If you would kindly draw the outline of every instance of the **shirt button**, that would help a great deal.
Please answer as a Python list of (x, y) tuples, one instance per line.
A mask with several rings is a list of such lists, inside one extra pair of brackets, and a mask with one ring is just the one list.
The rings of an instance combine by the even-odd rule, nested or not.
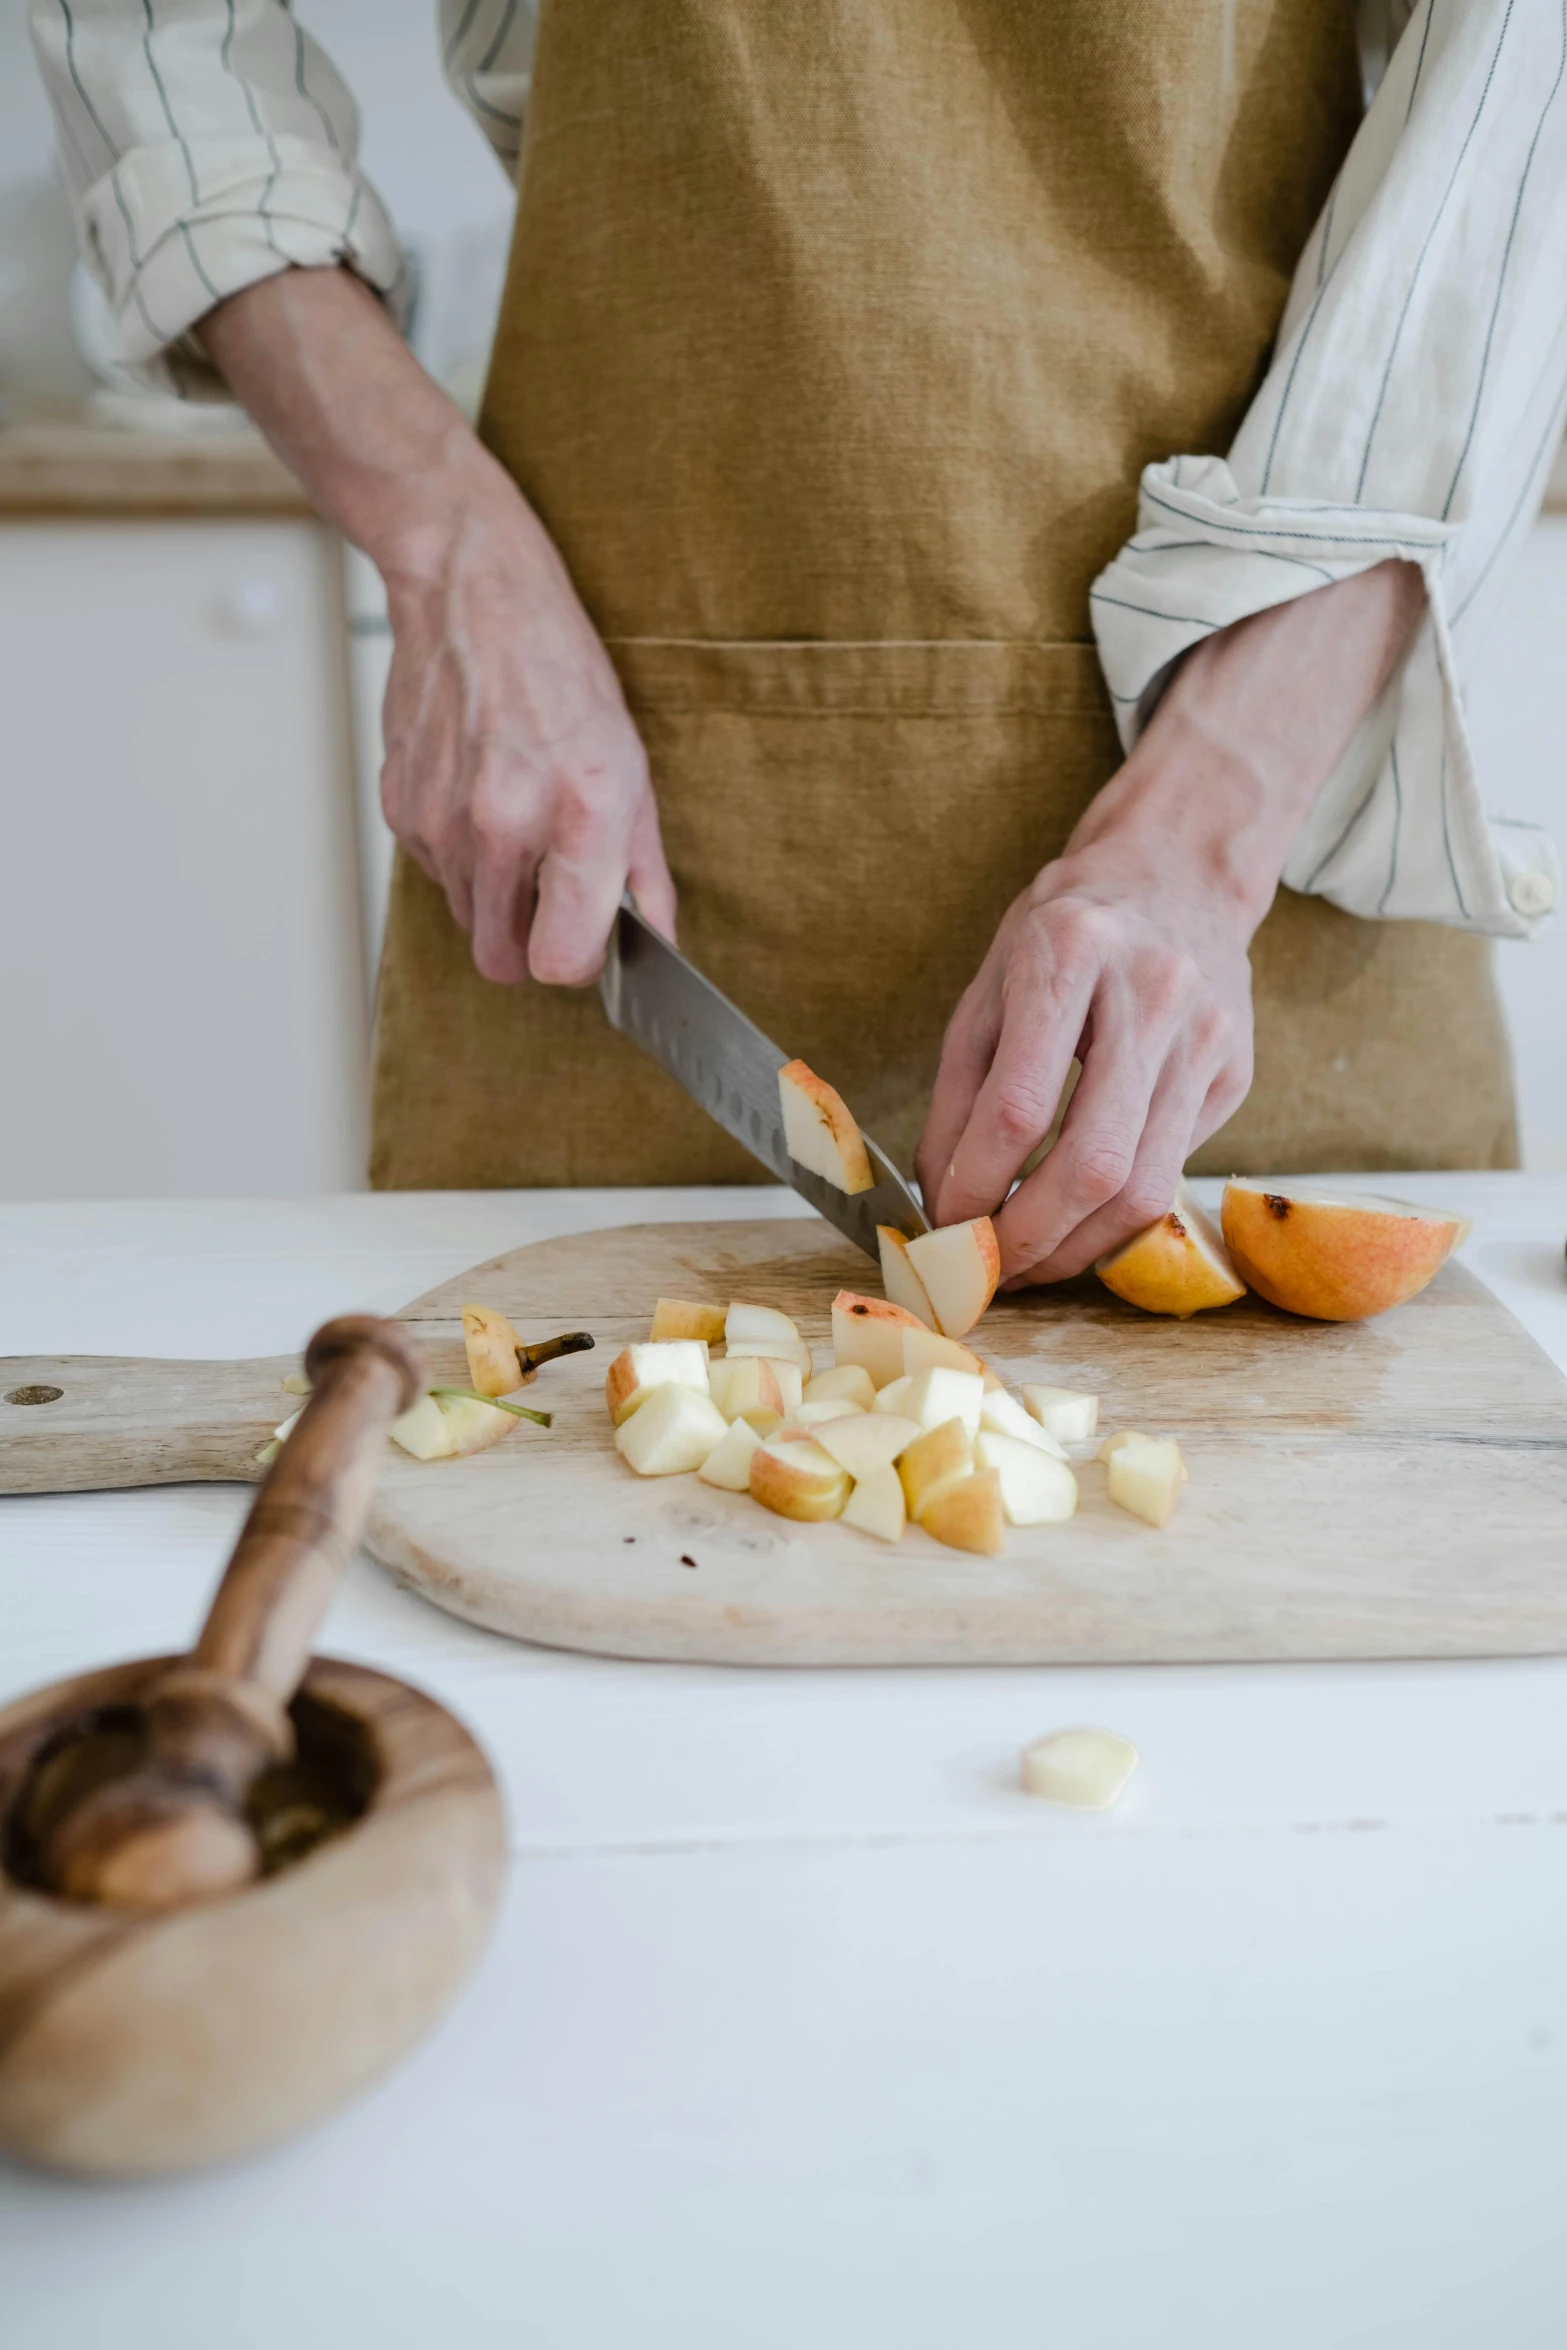
[(1557, 895), (1556, 883), (1549, 874), (1538, 870), (1527, 870), (1516, 874), (1509, 880), (1507, 894), (1512, 907), (1520, 916), (1535, 917), (1547, 913), (1554, 907)]

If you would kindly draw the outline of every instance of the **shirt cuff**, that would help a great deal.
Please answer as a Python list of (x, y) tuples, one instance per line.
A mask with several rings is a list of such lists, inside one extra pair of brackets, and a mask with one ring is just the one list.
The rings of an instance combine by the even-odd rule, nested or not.
[(412, 287), (390, 218), (358, 167), (300, 137), (278, 134), (136, 146), (83, 194), (80, 207), (85, 255), (115, 314), (115, 361), (148, 387), (185, 396), (210, 396), (218, 379), (189, 331), (216, 303), (289, 267), (348, 266), (387, 301), (400, 323)]
[(1242, 497), (1226, 462), (1212, 457), (1181, 457), (1147, 468), (1142, 477), (1137, 532), (1093, 585), (1090, 601), (1094, 631), (1122, 742), (1130, 749), (1150, 717), (1176, 660), (1204, 637), (1232, 623), (1395, 557), (1419, 564), (1426, 586), (1427, 612), (1396, 677), (1327, 782), (1283, 869), (1286, 884), (1361, 916), (1425, 919), (1516, 940), (1538, 935), (1558, 900), (1562, 878), (1555, 843), (1538, 827), (1487, 812), (1480, 795), (1449, 631), (1443, 572), (1460, 526), (1424, 517), (1329, 503)]

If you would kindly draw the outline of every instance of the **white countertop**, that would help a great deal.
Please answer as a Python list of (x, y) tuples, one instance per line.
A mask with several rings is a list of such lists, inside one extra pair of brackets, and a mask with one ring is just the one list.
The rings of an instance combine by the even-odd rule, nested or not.
[[(1415, 1666), (791, 1673), (626, 1664), (526, 1650), (437, 1614), (359, 1561), (331, 1618), (326, 1646), (425, 1684), (478, 1730), (504, 1781), (516, 1859), (500, 1932), (460, 2007), (410, 2064), (359, 2107), (293, 2147), (220, 2176), (132, 2189), (85, 2188), (0, 2167), (0, 2339), (8, 2350), (337, 2350), (345, 2338), (396, 2350), (1188, 2350), (1559, 2350), (1567, 2300), (1567, 1660)], [(395, 1307), (462, 1266), (531, 1238), (635, 1218), (783, 1212), (797, 1203), (762, 1191), (355, 1197), (314, 1202), (0, 1208), (0, 1350), (221, 1356), (288, 1350), (333, 1310)], [(0, 1502), (0, 1695), (190, 1637), (248, 1496), (221, 1486)], [(1402, 1176), (1390, 1187), (1476, 1216), (1465, 1258), (1567, 1369), (1567, 1179)], [(1015, 1793), (1015, 1753), (1031, 1735), (1088, 1720), (1132, 1736), (1144, 1761), (1127, 1803), (1105, 1819), (1060, 1814)]]

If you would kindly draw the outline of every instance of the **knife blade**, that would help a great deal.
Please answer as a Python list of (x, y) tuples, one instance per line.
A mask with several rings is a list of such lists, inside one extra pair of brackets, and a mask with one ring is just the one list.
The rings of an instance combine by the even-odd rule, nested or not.
[(878, 1180), (870, 1191), (849, 1195), (800, 1166), (786, 1150), (777, 1074), (790, 1058), (627, 904), (622, 905), (610, 938), (600, 993), (610, 1025), (646, 1050), (721, 1127), (872, 1259), (880, 1261), (876, 1225), (890, 1225), (910, 1237), (930, 1229), (917, 1197), (870, 1135), (862, 1137)]

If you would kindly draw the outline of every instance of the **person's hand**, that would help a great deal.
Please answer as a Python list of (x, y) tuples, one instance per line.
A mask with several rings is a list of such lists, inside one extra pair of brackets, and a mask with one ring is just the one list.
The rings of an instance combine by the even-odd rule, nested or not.
[(625, 705), (616, 675), (551, 542), (520, 496), (511, 492), (462, 517), (414, 572), (387, 566), (393, 653), (385, 703), (382, 799), (388, 824), (431, 878), (442, 885), (455, 920), (472, 933), (474, 964), (487, 979), (580, 985), (596, 977), (622, 891), (629, 886), (645, 918), (673, 938), (676, 909), (645, 752)]
[(321, 508), (376, 564), (386, 582), (394, 646), (385, 710), (383, 801), (389, 825), (445, 893), (455, 919), (472, 933), (476, 967), (490, 980), (585, 984), (597, 974), (622, 891), (629, 886), (647, 920), (673, 937), (676, 897), (663, 853), (646, 758), (607, 655), (545, 530), (514, 484), (414, 358), (374, 295), (345, 269), (285, 270), (222, 302), (201, 321), (200, 336), (225, 378)]
[[(949, 1026), (916, 1170), (934, 1223), (994, 1214), (1004, 1283), (1060, 1279), (1079, 1272), (1170, 1208), (1185, 1160), (1243, 1101), (1253, 1074), (1249, 942), (1271, 901), (1292, 841), (1354, 732), (1392, 674), (1422, 608), (1424, 589), (1416, 567), (1391, 561), (1215, 634), (1187, 658), (1127, 762), (1085, 813), (1063, 852), (1013, 903)], [(1083, 1069), (1055, 1143), (1014, 1192), (1018, 1173), (1050, 1134), (1073, 1057)]]
[[(939, 1224), (994, 1211), (1004, 1278), (1043, 1281), (1072, 1275), (1170, 1207), (1189, 1150), (1218, 1128), (1246, 1096), (1251, 1076), (1250, 926), (1236, 901), (1204, 892), (1192, 877), (1162, 881), (1133, 843), (1113, 836), (1057, 860), (1014, 902), (949, 1027), (919, 1162), (920, 1180)], [(1014, 1176), (1049, 1133), (1074, 1056), (1083, 1067), (1057, 1140), (1040, 1166), (1007, 1198)]]

